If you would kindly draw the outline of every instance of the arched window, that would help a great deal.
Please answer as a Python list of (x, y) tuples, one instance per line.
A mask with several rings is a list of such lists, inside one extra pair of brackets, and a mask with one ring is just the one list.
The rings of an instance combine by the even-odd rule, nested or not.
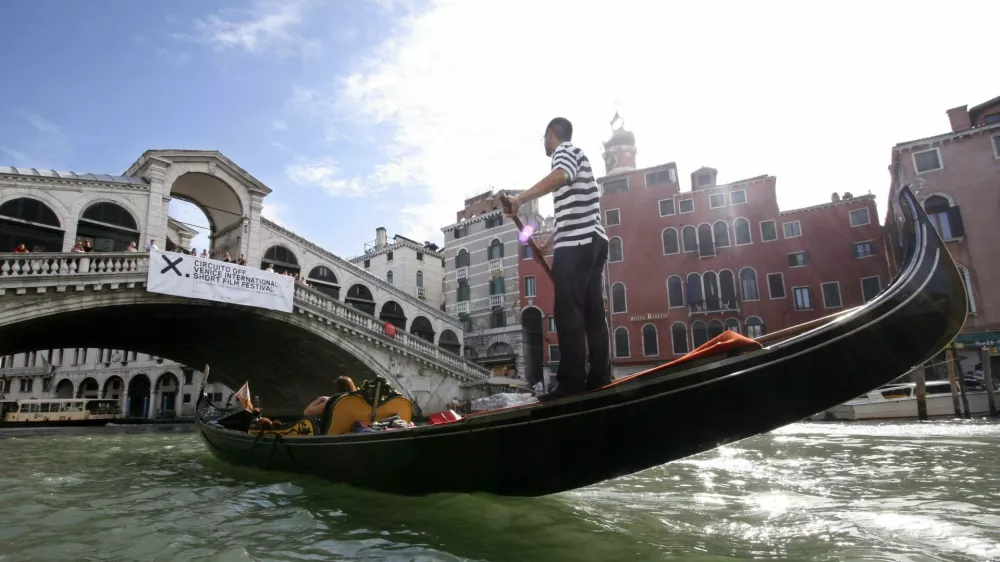
[(738, 319), (730, 318), (725, 321), (725, 329), (736, 332), (736, 333), (740, 333), (740, 327)]
[(623, 261), (623, 247), (621, 238), (617, 237), (612, 237), (609, 242), (609, 253), (608, 262), (619, 262)]
[(109, 202), (100, 202), (92, 205), (84, 211), (77, 224), (77, 238), (82, 239), (85, 243), (89, 241), (94, 249), (102, 251), (125, 251), (133, 241), (138, 245), (139, 241), (139, 233), (137, 222), (130, 212), (118, 204)]
[(394, 283), (394, 278), (393, 271), (390, 270), (386, 272), (386, 282), (391, 285), (395, 284)]
[(762, 336), (766, 333), (765, 325), (760, 318), (753, 316), (746, 320), (746, 336), (752, 338), (758, 338)]
[(308, 284), (314, 288), (327, 295), (339, 300), (339, 287), (337, 278), (334, 272), (329, 268), (325, 266), (316, 266), (310, 272), (308, 276)]
[(699, 307), (703, 306), (704, 301), (701, 277), (698, 273), (692, 273), (687, 276), (686, 284), (687, 298), (687, 304), (693, 308), (697, 306)]
[(416, 285), (419, 289), (424, 287), (424, 276), (422, 271), (418, 271), (416, 274)]
[(630, 357), (630, 340), (627, 328), (623, 327), (617, 327), (614, 334), (615, 348), (615, 357)]
[(261, 268), (266, 269), (269, 264), (273, 266), (275, 272), (280, 273), (286, 272), (291, 273), (297, 273), (299, 270), (298, 260), (292, 251), (284, 246), (276, 245), (269, 248), (265, 253), (262, 259)]
[(962, 222), (961, 214), (957, 206), (952, 206), (947, 198), (939, 195), (933, 195), (925, 200), (924, 205), (925, 211), (937, 230), (940, 237), (944, 240), (950, 240), (964, 236), (964, 226)]
[(719, 320), (711, 320), (708, 325), (708, 335), (709, 339), (715, 338), (723, 333), (723, 323)]
[(468, 267), (470, 264), (470, 255), (468, 251), (463, 248), (456, 254), (455, 259), (455, 268)]
[(694, 226), (684, 226), (682, 233), (683, 243), (683, 252), (694, 252), (698, 250), (697, 232)]
[(461, 302), (470, 301), (470, 287), (467, 279), (464, 278), (459, 280), (457, 290), (457, 301)]
[(673, 227), (664, 229), (661, 236), (664, 255), (675, 254), (679, 253), (680, 249), (677, 230)]
[(655, 326), (651, 324), (647, 324), (642, 327), (643, 351), (644, 356), (655, 356), (659, 355), (658, 346), (658, 332)]
[(734, 221), (735, 245), (743, 245), (752, 243), (749, 220), (743, 218), (739, 218)]
[(703, 274), (703, 284), (705, 304), (706, 310), (719, 310), (720, 306), (719, 292), (717, 275), (713, 272), (710, 271)]
[(728, 270), (723, 270), (719, 272), (720, 294), (721, 306), (723, 310), (734, 310), (738, 308), (734, 276), (732, 272)]
[(959, 264), (957, 267), (963, 280), (964, 286), (967, 294), (968, 304), (968, 313), (973, 314), (977, 312), (976, 304), (972, 286), (970, 273), (964, 266)]
[(612, 312), (615, 313), (627, 312), (626, 289), (624, 284), (619, 282), (612, 285)]
[(692, 333), (693, 345), (695, 349), (708, 342), (708, 334), (706, 325), (702, 321), (697, 321), (692, 324)]
[(711, 225), (704, 223), (697, 228), (699, 255), (701, 257), (710, 257), (715, 255), (715, 247), (713, 239), (713, 231)]
[(745, 301), (752, 301), (759, 300), (759, 294), (756, 275), (755, 271), (750, 268), (743, 268), (740, 272), (741, 289), (744, 302)]
[(504, 254), (503, 245), (498, 238), (491, 241), (488, 251), (488, 256), (490, 260), (502, 258)]
[(668, 296), (668, 307), (672, 308), (684, 306), (683, 289), (683, 282), (679, 276), (674, 275), (668, 278), (667, 284)]
[(680, 322), (672, 324), (671, 331), (673, 353), (676, 355), (682, 355), (688, 353), (688, 337), (687, 326)]
[(64, 234), (57, 216), (50, 208), (40, 201), (29, 198), (19, 198), (7, 202), (0, 206), (0, 252), (11, 252), (22, 243), (31, 252), (62, 252)]
[(730, 246), (730, 240), (728, 224), (724, 221), (721, 220), (714, 223), (713, 230), (715, 245), (718, 248)]
[(136, 221), (128, 211), (119, 205), (108, 202), (102, 202), (90, 206), (83, 214), (82, 218), (85, 219), (116, 226), (134, 231), (138, 230)]

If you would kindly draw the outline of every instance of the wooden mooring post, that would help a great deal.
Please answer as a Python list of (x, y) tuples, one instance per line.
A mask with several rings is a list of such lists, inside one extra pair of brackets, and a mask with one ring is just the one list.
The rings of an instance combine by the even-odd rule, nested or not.
[(981, 360), (984, 379), (984, 384), (986, 388), (990, 416), (996, 417), (998, 412), (991, 370), (989, 348), (985, 347), (981, 350)]
[(945, 363), (949, 381), (953, 403), (955, 418), (962, 418), (962, 412), (960, 403), (959, 392), (956, 376), (953, 358), (953, 349), (949, 346), (945, 351)]
[(963, 417), (967, 419), (971, 418), (971, 413), (967, 393), (967, 386), (965, 377), (961, 370), (961, 367), (958, 361), (957, 353), (953, 349), (950, 350), (951, 356), (951, 362), (955, 371), (957, 371), (962, 405), (964, 413)]
[(914, 369), (913, 374), (915, 381), (915, 388), (918, 413), (918, 419), (925, 422), (928, 418), (926, 399), (926, 384), (925, 386), (926, 372), (929, 362)]

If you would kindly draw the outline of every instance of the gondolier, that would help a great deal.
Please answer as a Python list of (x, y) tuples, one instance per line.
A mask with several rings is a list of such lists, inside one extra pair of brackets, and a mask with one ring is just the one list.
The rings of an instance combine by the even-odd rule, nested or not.
[[(534, 186), (509, 200), (511, 204), (504, 211), (515, 216), (520, 205), (549, 193), (554, 193), (555, 231), (542, 249), (545, 253), (550, 247), (554, 253), (552, 268), (557, 328), (561, 354), (556, 380), (556, 388), (538, 399), (546, 400), (604, 386), (611, 381), (610, 353), (602, 287), (602, 275), (608, 252), (608, 239), (600, 221), (600, 194), (589, 159), (581, 149), (572, 144), (572, 124), (562, 117), (551, 120), (543, 136), (546, 155), (551, 157), (551, 172)], [(590, 372), (586, 369), (589, 346)]]

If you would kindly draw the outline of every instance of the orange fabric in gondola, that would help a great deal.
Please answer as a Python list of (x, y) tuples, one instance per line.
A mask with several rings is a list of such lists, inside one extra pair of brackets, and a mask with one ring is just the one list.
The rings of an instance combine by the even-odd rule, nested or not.
[(731, 330), (726, 330), (721, 335), (717, 336), (689, 353), (673, 361), (615, 380), (604, 388), (654, 372), (688, 362), (706, 358), (716, 355), (732, 353), (743, 353), (762, 349), (763, 345), (753, 339), (741, 335)]

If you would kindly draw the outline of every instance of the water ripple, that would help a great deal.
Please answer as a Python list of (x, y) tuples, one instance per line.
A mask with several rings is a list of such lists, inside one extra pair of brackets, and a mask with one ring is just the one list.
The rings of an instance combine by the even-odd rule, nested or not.
[(439, 494), (423, 498), (401, 498), (330, 484), (316, 479), (226, 466), (210, 456), (188, 427), (134, 427), (0, 433), (0, 561), (139, 561), (436, 560), (727, 560), (740, 559), (936, 561), (1000, 559), (1000, 485), (994, 475), (1000, 425), (963, 420), (928, 423), (798, 424), (691, 458), (599, 485), (546, 498), (522, 499), (482, 495)]

